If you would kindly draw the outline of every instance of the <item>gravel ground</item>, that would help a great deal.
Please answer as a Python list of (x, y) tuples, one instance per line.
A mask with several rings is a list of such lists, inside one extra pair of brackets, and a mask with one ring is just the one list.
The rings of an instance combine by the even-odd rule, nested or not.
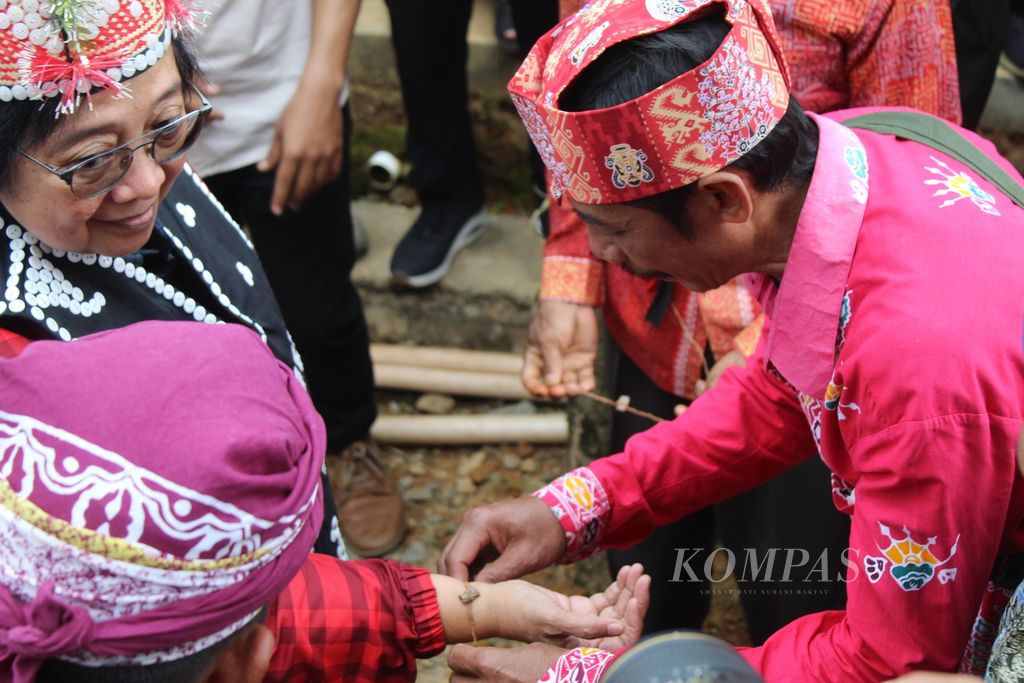
[[(529, 493), (572, 467), (566, 448), (539, 447), (520, 443), (470, 448), (401, 448), (381, 446), (384, 463), (398, 484), (406, 503), (409, 531), (401, 546), (390, 556), (400, 561), (434, 570), (441, 550), (457, 529), (463, 512), (473, 507)], [(603, 555), (578, 565), (553, 567), (526, 578), (563, 593), (584, 594), (603, 589), (610, 579)], [(747, 642), (745, 624), (736, 597), (715, 596), (705, 630), (740, 644)], [(446, 663), (446, 652), (432, 659), (421, 661), (417, 681), (421, 683), (440, 683), (448, 681), (450, 673)], [(455, 412), (529, 412), (536, 410), (528, 404), (502, 405), (477, 401), (459, 401), (454, 408)], [(382, 400), (381, 412), (404, 413), (417, 412), (413, 406), (418, 397), (414, 395)], [(493, 641), (500, 646), (513, 643)]]

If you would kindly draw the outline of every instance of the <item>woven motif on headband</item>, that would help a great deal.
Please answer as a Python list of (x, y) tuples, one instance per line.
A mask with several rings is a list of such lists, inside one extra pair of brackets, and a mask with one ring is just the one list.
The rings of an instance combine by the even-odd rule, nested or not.
[[(29, 417), (0, 412), (0, 564), (4, 569), (0, 584), (24, 603), (31, 603), (43, 581), (52, 581), (63, 601), (88, 608), (91, 618), (100, 624), (232, 588), (287, 550), (308, 522), (309, 510), (318, 500), (316, 488), (300, 508), (280, 519), (263, 520), (226, 502), (186, 488), (80, 438)], [(212, 641), (209, 636), (155, 655), (163, 659), (182, 657), (202, 649)], [(155, 656), (144, 653), (138, 657), (102, 658), (81, 656), (76, 659), (98, 663), (145, 663)], [(216, 640), (247, 622), (244, 618), (211, 637)]]
[[(617, 203), (654, 195), (691, 183), (738, 159), (766, 137), (786, 112), (789, 100), (788, 72), (768, 7), (763, 0), (652, 0), (629, 2), (623, 0), (595, 0), (541, 38), (509, 84), (509, 92), (541, 157), (551, 172), (553, 192), (587, 204)], [(655, 33), (707, 13), (716, 6), (723, 7), (731, 29), (715, 53), (705, 63), (637, 99), (608, 109), (570, 113), (559, 108), (559, 99), (574, 79), (609, 47), (640, 36)]]
[(124, 89), (122, 82), (156, 64), (169, 48), (173, 31), (191, 26), (197, 15), (187, 0), (0, 0), (0, 102), (61, 97), (57, 113), (73, 113), (84, 96), (87, 100), (94, 89), (102, 88), (119, 95)]

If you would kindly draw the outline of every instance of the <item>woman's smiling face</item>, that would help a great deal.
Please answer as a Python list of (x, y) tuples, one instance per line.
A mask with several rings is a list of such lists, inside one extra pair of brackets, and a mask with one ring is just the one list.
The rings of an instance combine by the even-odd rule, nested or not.
[[(117, 256), (129, 254), (143, 246), (152, 233), (159, 204), (184, 166), (184, 157), (162, 165), (154, 161), (145, 146), (135, 152), (133, 163), (121, 182), (109, 191), (88, 199), (79, 199), (62, 179), (26, 158), (19, 158), (14, 165), (10, 183), (0, 198), (18, 222), (46, 244), (63, 250)], [(127, 83), (131, 95), (119, 98), (106, 91), (92, 94), (92, 111), (83, 105), (75, 114), (67, 115), (52, 135), (24, 152), (53, 167), (63, 168), (90, 156), (108, 151), (126, 142), (133, 140), (187, 112), (181, 81), (173, 53), (169, 51), (156, 65)]]

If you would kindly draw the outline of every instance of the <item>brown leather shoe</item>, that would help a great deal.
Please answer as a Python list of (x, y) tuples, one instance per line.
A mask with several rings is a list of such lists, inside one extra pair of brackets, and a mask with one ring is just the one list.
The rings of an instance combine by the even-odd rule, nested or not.
[(328, 454), (327, 465), (339, 519), (340, 530), (348, 548), (363, 557), (376, 557), (386, 554), (400, 543), (406, 531), (404, 507), (401, 496), (385, 475), (376, 443), (371, 440), (354, 442), (339, 455)]

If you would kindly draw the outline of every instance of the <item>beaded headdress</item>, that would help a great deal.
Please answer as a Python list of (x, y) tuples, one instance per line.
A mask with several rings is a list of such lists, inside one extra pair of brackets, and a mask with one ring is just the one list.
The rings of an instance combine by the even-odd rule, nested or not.
[[(512, 99), (551, 175), (552, 191), (586, 204), (618, 203), (654, 195), (694, 182), (739, 158), (766, 137), (786, 112), (789, 101), (789, 74), (766, 0), (594, 0), (540, 39), (508, 85)], [(562, 110), (559, 98), (578, 76), (609, 47), (637, 37), (658, 32), (721, 8), (731, 30), (708, 61), (634, 100), (610, 108), (578, 112)]]
[(57, 114), (73, 113), (84, 97), (88, 100), (90, 93), (99, 88), (118, 94), (125, 92), (124, 81), (156, 64), (171, 46), (171, 39), (175, 32), (192, 27), (198, 14), (188, 0), (0, 0), (0, 102), (60, 97)]

